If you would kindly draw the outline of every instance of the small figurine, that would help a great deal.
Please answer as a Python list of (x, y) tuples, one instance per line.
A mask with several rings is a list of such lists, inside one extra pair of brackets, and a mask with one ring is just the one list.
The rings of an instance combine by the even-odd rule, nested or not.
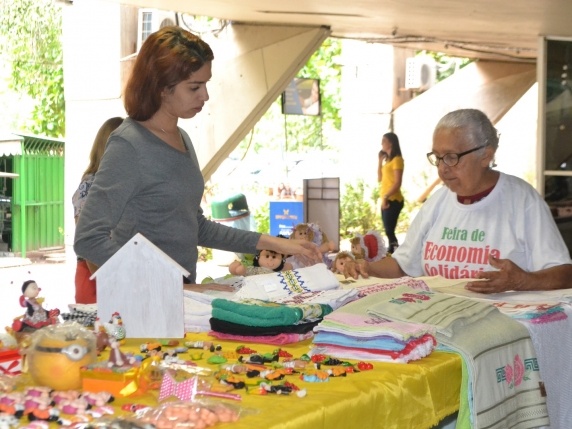
[(41, 306), (41, 302), (37, 298), (41, 290), (38, 286), (36, 282), (32, 280), (28, 280), (22, 284), (22, 295), (20, 298), (20, 305), (27, 309), (23, 317), (15, 320), (12, 325), (12, 329), (16, 332), (33, 332), (38, 329), (45, 326), (57, 324), (60, 311), (57, 309), (47, 311)]
[(110, 368), (115, 367), (121, 367), (135, 364), (136, 359), (132, 356), (127, 356), (119, 349), (120, 343), (116, 338), (112, 336), (108, 336), (107, 345), (111, 348), (107, 366)]
[(244, 266), (241, 262), (237, 261), (232, 262), (229, 267), (230, 273), (234, 275), (247, 276), (292, 270), (293, 268), (292, 264), (286, 261), (286, 255), (281, 254), (270, 250), (261, 250), (256, 255), (253, 262), (253, 266)]
[(364, 259), (369, 262), (374, 262), (383, 259), (387, 253), (387, 249), (384, 241), (381, 235), (378, 231), (370, 230), (363, 236), (357, 232), (355, 237), (350, 240), (351, 246), (351, 252), (356, 259)]
[(335, 259), (332, 265), (331, 271), (335, 273), (336, 274), (343, 274), (344, 272), (344, 268), (347, 261), (354, 260), (354, 256), (349, 252), (345, 251), (342, 251), (337, 254)]

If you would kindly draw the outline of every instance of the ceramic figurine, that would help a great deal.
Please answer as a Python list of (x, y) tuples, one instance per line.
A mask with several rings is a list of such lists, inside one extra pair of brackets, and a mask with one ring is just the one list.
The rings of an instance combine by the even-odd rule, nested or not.
[(120, 343), (116, 338), (112, 336), (108, 336), (107, 345), (111, 348), (107, 366), (110, 368), (115, 367), (121, 367), (135, 364), (136, 359), (134, 357), (125, 355), (120, 349)]
[(20, 298), (20, 305), (26, 309), (26, 312), (23, 317), (15, 320), (12, 325), (12, 329), (16, 332), (33, 332), (38, 329), (49, 325), (53, 325), (59, 322), (58, 317), (61, 312), (57, 309), (46, 311), (41, 305), (41, 301), (37, 298), (41, 290), (38, 286), (36, 282), (32, 280), (28, 280), (22, 284), (22, 295)]

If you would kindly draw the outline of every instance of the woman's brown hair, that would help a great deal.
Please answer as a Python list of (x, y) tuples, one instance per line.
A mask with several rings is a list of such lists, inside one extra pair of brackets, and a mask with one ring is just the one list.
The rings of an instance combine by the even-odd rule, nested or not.
[(94, 174), (98, 171), (101, 159), (105, 150), (106, 144), (111, 133), (121, 125), (124, 119), (120, 117), (114, 117), (105, 121), (97, 132), (89, 157), (89, 164), (83, 175), (82, 179), (89, 174)]
[(207, 62), (214, 59), (213, 52), (207, 43), (191, 33), (179, 27), (169, 26), (149, 35), (138, 54), (129, 80), (125, 88), (124, 99), (124, 104), (126, 111), (131, 118), (140, 121), (145, 121), (152, 117), (159, 109), (162, 101), (161, 94), (164, 90), (170, 90), (182, 81), (187, 79)]

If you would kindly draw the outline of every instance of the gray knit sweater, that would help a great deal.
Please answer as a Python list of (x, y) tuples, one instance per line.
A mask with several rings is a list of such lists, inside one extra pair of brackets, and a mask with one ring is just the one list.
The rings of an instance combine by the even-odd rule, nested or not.
[(139, 232), (191, 273), (190, 279), (193, 284), (196, 280), (197, 245), (224, 250), (246, 253), (254, 253), (261, 234), (228, 227), (205, 219), (200, 205), (204, 188), (204, 182), (193, 146), (187, 133), (179, 129), (188, 150), (185, 154), (170, 146), (134, 120), (127, 118), (119, 128), (112, 133), (94, 181), (76, 227), (74, 249), (77, 255), (101, 266), (130, 239)]

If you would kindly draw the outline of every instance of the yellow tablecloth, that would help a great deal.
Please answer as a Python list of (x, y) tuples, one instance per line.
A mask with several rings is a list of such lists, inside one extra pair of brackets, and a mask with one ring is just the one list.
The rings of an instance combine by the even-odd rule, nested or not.
[[(295, 395), (249, 395), (244, 391), (234, 391), (242, 394), (243, 400), (238, 404), (261, 412), (246, 417), (238, 423), (216, 426), (222, 428), (250, 429), (257, 428), (280, 429), (339, 429), (357, 428), (412, 429), (431, 428), (442, 419), (458, 410), (461, 380), (461, 358), (456, 354), (433, 352), (429, 357), (407, 364), (374, 363), (374, 370), (351, 374), (346, 377), (330, 378), (330, 382), (320, 383), (304, 382), (294, 375), (286, 379), (301, 388), (307, 388), (307, 397), (300, 398)], [(186, 341), (211, 341), (222, 346), (222, 350), (234, 350), (240, 343), (233, 341), (221, 341), (204, 334), (188, 334)], [(117, 399), (115, 404), (119, 406), (125, 403), (138, 403), (155, 405), (158, 391), (143, 396)], [(280, 347), (297, 357), (309, 351), (310, 340), (298, 344)], [(278, 346), (247, 343), (245, 345), (261, 353), (272, 352)], [(125, 351), (137, 351), (143, 340), (127, 340)], [(212, 353), (206, 351), (203, 360), (196, 362), (202, 366), (209, 366), (205, 361)], [(182, 353), (181, 358), (185, 359), (186, 355)]]

